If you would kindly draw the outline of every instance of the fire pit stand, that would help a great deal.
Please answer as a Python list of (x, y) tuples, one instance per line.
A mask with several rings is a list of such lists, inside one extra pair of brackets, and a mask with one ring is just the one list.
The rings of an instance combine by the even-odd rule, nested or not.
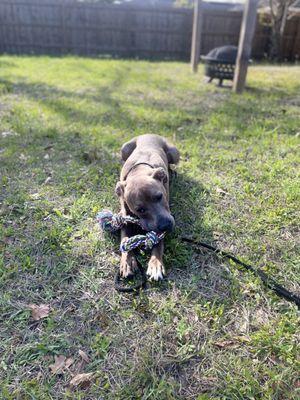
[(209, 83), (215, 78), (219, 79), (219, 85), (220, 87), (225, 79), (229, 80), (233, 80), (234, 76), (235, 66), (238, 48), (235, 46), (224, 46), (213, 49), (205, 56), (201, 56), (201, 58), (205, 63), (205, 75), (209, 77)]

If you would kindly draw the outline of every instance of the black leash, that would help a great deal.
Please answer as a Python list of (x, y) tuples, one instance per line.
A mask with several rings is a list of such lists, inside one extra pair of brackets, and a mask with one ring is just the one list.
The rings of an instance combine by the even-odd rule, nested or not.
[[(274, 279), (270, 277), (263, 271), (243, 262), (233, 255), (227, 252), (205, 243), (200, 241), (185, 237), (178, 238), (183, 242), (191, 244), (199, 248), (204, 248), (209, 250), (219, 255), (224, 258), (231, 260), (245, 269), (251, 272), (255, 275), (260, 278), (263, 283), (270, 289), (274, 291), (278, 296), (282, 297), (291, 302), (294, 302), (300, 310), (300, 297), (286, 289), (275, 281)], [(132, 286), (125, 286), (121, 285), (121, 278), (119, 269), (115, 276), (115, 289), (120, 292), (130, 293), (131, 292), (135, 292), (142, 288), (146, 288), (147, 278), (144, 270), (140, 262), (137, 260), (138, 267), (141, 275), (141, 280), (136, 285)]]
[(219, 255), (224, 258), (229, 259), (236, 263), (260, 278), (263, 283), (270, 289), (274, 291), (277, 295), (284, 298), (289, 301), (294, 302), (300, 310), (300, 297), (286, 289), (282, 286), (260, 269), (257, 269), (250, 265), (243, 262), (233, 255), (225, 251), (219, 249), (213, 246), (207, 244), (203, 242), (198, 241), (185, 237), (181, 237), (181, 241), (191, 244), (199, 248), (200, 247), (205, 248)]
[[(296, 304), (300, 310), (300, 297), (293, 293), (288, 290), (279, 284), (272, 278), (263, 271), (243, 262), (233, 255), (227, 252), (222, 250), (203, 242), (199, 241), (186, 237), (178, 237), (183, 242), (188, 243), (198, 248), (204, 248), (224, 258), (232, 261), (246, 270), (252, 272), (256, 276), (260, 278), (264, 285), (275, 292), (278, 296)], [(147, 284), (147, 277), (141, 263), (137, 259), (138, 268), (141, 276), (141, 280), (137, 284), (128, 286), (122, 285), (120, 280), (122, 280), (119, 269), (115, 275), (115, 289), (120, 292), (126, 293), (137, 292), (138, 290), (146, 288)], [(169, 172), (171, 180), (175, 179), (177, 176), (177, 171), (169, 168)], [(148, 165), (153, 168), (154, 167), (146, 163), (139, 163)]]

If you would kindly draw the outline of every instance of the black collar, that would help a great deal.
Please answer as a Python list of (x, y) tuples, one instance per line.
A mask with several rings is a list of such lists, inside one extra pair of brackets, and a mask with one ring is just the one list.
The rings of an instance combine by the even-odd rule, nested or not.
[(129, 170), (126, 174), (123, 180), (126, 180), (131, 171), (134, 170), (137, 166), (142, 165), (146, 165), (153, 169), (155, 168), (154, 166), (146, 162), (141, 162), (134, 164)]

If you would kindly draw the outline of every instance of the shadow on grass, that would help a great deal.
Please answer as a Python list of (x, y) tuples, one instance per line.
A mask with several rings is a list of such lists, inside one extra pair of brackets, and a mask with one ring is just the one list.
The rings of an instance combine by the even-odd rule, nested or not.
[[(208, 113), (213, 112), (212, 107), (205, 107), (206, 102), (201, 100), (205, 93), (188, 105), (180, 99), (175, 100), (171, 81), (167, 89), (171, 95), (160, 98), (153, 98), (147, 93), (143, 95), (139, 92), (133, 93), (129, 92), (127, 97), (123, 98), (118, 96), (122, 92), (124, 83), (130, 78), (130, 67), (115, 71), (109, 84), (95, 83), (92, 89), (74, 90), (68, 90), (41, 82), (29, 82), (22, 80), (17, 76), (13, 76), (9, 79), (0, 79), (0, 85), (7, 88), (8, 92), (13, 92), (45, 106), (68, 121), (86, 124), (91, 127), (99, 124), (108, 125), (112, 128), (117, 129), (123, 128), (132, 130), (139, 129), (144, 126), (148, 129), (177, 129), (178, 127), (195, 125), (207, 118)], [(210, 103), (218, 107), (225, 99), (217, 92), (210, 94)], [(141, 105), (144, 109), (141, 114), (139, 109)], [(165, 95), (165, 90), (161, 89), (161, 93)], [(159, 114), (159, 120), (156, 119)]]
[[(176, 227), (174, 232), (166, 236), (165, 243), (164, 261), (167, 271), (167, 278), (161, 282), (148, 282), (143, 305), (147, 303), (146, 297), (154, 290), (167, 294), (174, 286), (181, 291), (183, 295), (188, 294), (190, 298), (216, 302), (227, 300), (231, 297), (231, 284), (232, 278), (228, 270), (224, 269), (222, 262), (214, 253), (195, 248), (191, 245), (181, 241), (181, 237), (190, 237), (214, 245), (215, 241), (212, 229), (205, 220), (206, 208), (211, 201), (209, 192), (202, 184), (184, 174), (179, 174), (172, 179), (170, 189), (170, 199), (171, 211), (175, 218)], [(119, 237), (105, 234), (106, 246), (112, 246), (115, 255), (119, 258)], [(140, 258), (144, 268), (147, 269), (147, 263), (150, 256), (149, 252)], [(107, 276), (110, 283), (103, 286), (109, 286), (110, 291), (113, 287), (113, 276), (111, 271)], [(134, 295), (130, 294), (126, 297), (130, 298)], [(119, 267), (117, 263), (115, 270)]]
[[(165, 241), (164, 263), (167, 270), (167, 276), (165, 280), (160, 282), (148, 282), (147, 287), (143, 301), (144, 306), (148, 303), (147, 297), (153, 290), (167, 294), (174, 286), (181, 291), (183, 295), (188, 293), (191, 298), (207, 301), (209, 300), (218, 302), (230, 298), (230, 282), (232, 280), (228, 271), (223, 268), (222, 263), (214, 253), (205, 250), (197, 249), (190, 245), (181, 241), (181, 237), (190, 237), (207, 243), (213, 245), (215, 241), (212, 229), (204, 220), (206, 206), (208, 206), (210, 199), (209, 193), (202, 184), (184, 174), (179, 174), (172, 179), (170, 189), (170, 199), (171, 211), (175, 218), (176, 224), (175, 232), (166, 236)], [(107, 240), (111, 239), (114, 243), (115, 253), (119, 256), (118, 250), (119, 240), (118, 236), (112, 237), (108, 234), (104, 236)], [(140, 258), (144, 268), (147, 269), (147, 263), (151, 254), (149, 252)], [(129, 299), (133, 294), (128, 294)]]
[[(9, 80), (4, 79), (0, 79), (0, 85), (5, 88), (6, 87), (8, 92), (12, 92), (24, 96), (29, 99), (42, 104), (57, 114), (62, 116), (69, 121), (82, 123), (86, 123), (90, 126), (94, 126), (100, 123), (104, 123), (116, 128), (121, 125), (131, 128), (136, 125), (137, 121), (130, 117), (129, 113), (124, 110), (118, 100), (113, 98), (113, 92), (122, 85), (122, 74), (114, 79), (110, 85), (99, 86), (92, 92), (86, 91), (83, 93), (65, 90), (42, 82), (25, 82), (13, 77)], [(81, 104), (79, 108), (77, 101), (81, 102), (86, 99), (92, 107), (87, 104)], [(101, 111), (101, 106), (104, 107)]]
[[(196, 254), (195, 250), (188, 245), (180, 242), (179, 235), (192, 236), (212, 244), (214, 240), (211, 228), (203, 223), (206, 205), (210, 201), (208, 192), (202, 184), (183, 174), (179, 174), (176, 180), (172, 184), (171, 193), (172, 210), (176, 216), (177, 228), (175, 235), (166, 239), (166, 250), (165, 257), (166, 265), (169, 270), (169, 282), (174, 282), (181, 290), (193, 292), (195, 296), (213, 298), (225, 297), (228, 292), (228, 280), (224, 271), (221, 267), (218, 259), (211, 254)], [(69, 91), (39, 82), (33, 83), (22, 82), (12, 79), (8, 81), (2, 79), (1, 83), (33, 100), (38, 100), (58, 113), (63, 115), (68, 120), (86, 122), (91, 125), (101, 122), (101, 119), (106, 119), (106, 123), (118, 128), (122, 125), (132, 128), (137, 126), (139, 122), (136, 117), (132, 117), (123, 106), (122, 102), (114, 98), (114, 94), (126, 78), (128, 71), (125, 70), (114, 78), (110, 85), (103, 87), (98, 87), (94, 93), (77, 93), (73, 91)], [(79, 260), (70, 260), (69, 254), (61, 251), (58, 262), (53, 255), (46, 263), (46, 275), (51, 274), (56, 280), (56, 271), (64, 281), (73, 280), (76, 275), (76, 269), (83, 265), (90, 263), (97, 266), (92, 258), (83, 254)], [(75, 108), (76, 104), (65, 104), (62, 99), (67, 99), (71, 101), (83, 99), (107, 106), (107, 111), (103, 115), (97, 110), (83, 110)], [(154, 104), (145, 100), (145, 105), (161, 111), (161, 103)], [(92, 184), (89, 190), (97, 192), (98, 186)], [(173, 104), (172, 99), (165, 104), (169, 109)], [(104, 158), (108, 159), (112, 156), (108, 151)], [(44, 252), (44, 247), (39, 251), (37, 247), (38, 254)], [(59, 226), (54, 234), (59, 236)], [(71, 264), (75, 262), (77, 266), (74, 270)], [(45, 239), (40, 243), (45, 247)], [(47, 278), (47, 286), (52, 284)], [(111, 273), (105, 276), (110, 279)], [(192, 114), (190, 123), (194, 121)], [(167, 285), (162, 284), (162, 290)], [(82, 143), (75, 147), (82, 147)], [(71, 272), (64, 273), (64, 269)], [(57, 245), (60, 246), (60, 239), (59, 239)], [(178, 121), (174, 121), (175, 126)], [(57, 243), (53, 243), (54, 248)]]
[(168, 283), (175, 284), (182, 292), (189, 293), (189, 296), (205, 300), (220, 301), (230, 297), (230, 277), (227, 271), (222, 267), (222, 263), (216, 255), (203, 249), (198, 249), (187, 243), (181, 242), (181, 237), (188, 237), (214, 245), (215, 241), (212, 228), (205, 217), (206, 208), (210, 205), (211, 200), (209, 192), (202, 183), (183, 174), (179, 173), (176, 178), (172, 180), (171, 187), (171, 209), (175, 216), (176, 224), (176, 229), (174, 235), (166, 240), (166, 253), (165, 257), (168, 270)]
[(14, 62), (1, 59), (0, 62), (0, 68), (5, 67), (14, 67), (16, 66), (16, 62), (15, 64)]
[[(88, 237), (88, 229), (87, 225), (82, 226), (86, 219), (90, 219), (91, 209), (96, 203), (99, 192), (104, 195), (106, 191), (114, 192), (113, 180), (107, 175), (100, 175), (99, 167), (109, 169), (111, 176), (117, 173), (117, 157), (104, 147), (99, 148), (96, 152), (92, 149), (76, 134), (53, 136), (52, 130), (50, 140), (46, 130), (35, 140), (37, 157), (35, 167), (36, 173), (30, 181), (27, 174), (32, 168), (31, 164), (18, 165), (19, 159), (15, 159), (15, 169), (10, 172), (10, 180), (16, 178), (16, 186), (10, 188), (11, 194), (5, 194), (2, 199), (4, 208), (9, 211), (8, 231), (11, 224), (14, 228), (14, 237), (8, 236), (5, 250), (8, 266), (15, 266), (11, 270), (9, 267), (3, 276), (3, 282), (7, 281), (8, 285), (14, 284), (12, 278), (16, 278), (21, 286), (29, 290), (19, 290), (19, 300), (28, 300), (28, 293), (33, 297), (29, 300), (34, 301), (52, 292), (59, 293), (62, 288), (75, 280), (80, 269), (89, 265), (95, 267), (95, 261), (88, 251), (91, 247), (86, 240), (84, 244), (79, 241), (80, 237), (70, 240), (76, 231), (81, 227)], [(51, 164), (41, 156), (46, 153), (51, 153)], [(51, 170), (50, 184), (44, 181)], [(21, 186), (18, 179), (22, 179), (23, 183)], [(16, 140), (22, 141), (19, 135)], [(37, 197), (31, 196), (34, 191)]]

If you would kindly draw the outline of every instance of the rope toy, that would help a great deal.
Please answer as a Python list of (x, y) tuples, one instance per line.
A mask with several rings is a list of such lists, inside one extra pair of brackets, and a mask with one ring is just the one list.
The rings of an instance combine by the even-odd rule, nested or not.
[(139, 220), (136, 218), (129, 216), (125, 216), (125, 217), (120, 214), (114, 214), (109, 210), (104, 210), (100, 212), (99, 212), (96, 217), (102, 229), (103, 230), (111, 232), (115, 232), (119, 230), (125, 225), (128, 223), (138, 224), (139, 226)]
[[(188, 243), (193, 245), (198, 249), (203, 248), (207, 249), (224, 258), (232, 261), (236, 264), (251, 272), (255, 275), (260, 278), (263, 283), (270, 289), (274, 291), (277, 295), (284, 298), (289, 301), (294, 302), (300, 310), (300, 297), (278, 284), (273, 278), (269, 276), (263, 271), (243, 262), (233, 255), (227, 252), (205, 243), (185, 237), (180, 237), (179, 240), (184, 243)], [(102, 229), (114, 232), (120, 229), (128, 223), (140, 225), (139, 219), (129, 216), (123, 216), (119, 214), (114, 214), (108, 210), (104, 210), (97, 214), (97, 219)], [(120, 248), (121, 252), (127, 252), (138, 247), (143, 247), (146, 249), (150, 249), (160, 241), (164, 237), (166, 233), (157, 233), (153, 231), (145, 233), (147, 235), (137, 235), (132, 237), (121, 243)], [(125, 287), (120, 284), (121, 277), (119, 270), (115, 276), (115, 288), (120, 292), (133, 292), (146, 286), (146, 277), (142, 267), (137, 259), (142, 278), (141, 282), (133, 287)]]
[[(165, 235), (165, 232), (161, 233), (151, 231), (143, 235), (139, 234), (131, 237), (121, 243), (120, 248), (120, 252), (128, 252), (136, 248), (141, 248), (144, 250), (150, 250), (162, 240)], [(130, 216), (123, 216), (120, 214), (114, 214), (108, 210), (104, 210), (99, 212), (96, 217), (103, 231), (115, 232), (121, 229), (125, 225), (129, 223), (135, 224), (141, 226), (138, 219)]]

